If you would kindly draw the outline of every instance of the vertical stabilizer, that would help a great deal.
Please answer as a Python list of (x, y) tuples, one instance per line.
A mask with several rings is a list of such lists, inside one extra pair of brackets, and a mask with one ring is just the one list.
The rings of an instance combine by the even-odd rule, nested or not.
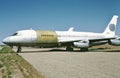
[(109, 23), (106, 28), (104, 32), (102, 33), (108, 35), (115, 36), (115, 33), (117, 21), (118, 16), (116, 15), (114, 15)]

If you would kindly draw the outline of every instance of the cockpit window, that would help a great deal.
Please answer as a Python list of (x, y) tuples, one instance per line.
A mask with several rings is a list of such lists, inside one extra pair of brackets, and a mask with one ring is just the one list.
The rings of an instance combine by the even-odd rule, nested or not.
[(15, 36), (19, 34), (18, 33), (15, 33), (11, 36)]

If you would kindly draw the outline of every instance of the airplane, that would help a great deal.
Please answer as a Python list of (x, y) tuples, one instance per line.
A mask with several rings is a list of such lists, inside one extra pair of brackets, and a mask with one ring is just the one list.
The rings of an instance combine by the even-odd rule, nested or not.
[(27, 30), (23, 30), (15, 32), (14, 34), (10, 36), (5, 38), (2, 42), (5, 44), (6, 44), (12, 47), (15, 46), (17, 46), (18, 47), (17, 52), (21, 52), (22, 48), (20, 47), (24, 46), (27, 46), (36, 47), (36, 46), (44, 48), (58, 47), (62, 47), (62, 46), (66, 47), (66, 50), (69, 51), (73, 51), (73, 48), (80, 48), (81, 51), (88, 51), (88, 48), (94, 46), (100, 45), (108, 43), (108, 44), (113, 45), (120, 46), (120, 37), (116, 36), (115, 33), (116, 27), (118, 16), (116, 15), (114, 15), (109, 23), (103, 33), (84, 32), (82, 32), (74, 31), (74, 28), (72, 27), (68, 29), (70, 30), (66, 31), (59, 31), (43, 30), (32, 30), (34, 29)]

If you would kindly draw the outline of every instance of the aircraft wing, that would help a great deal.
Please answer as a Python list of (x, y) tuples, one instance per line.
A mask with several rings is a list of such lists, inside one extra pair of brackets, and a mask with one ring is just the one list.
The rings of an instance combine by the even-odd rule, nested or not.
[(68, 41), (68, 43), (72, 42), (81, 41), (80, 39), (63, 39), (62, 41), (62, 39), (58, 41), (61, 43), (67, 43)]
[(103, 41), (112, 39), (116, 39), (114, 38), (103, 38), (99, 39), (92, 39), (88, 40), (91, 42)]
[(114, 38), (101, 38), (97, 39), (65, 39), (58, 41), (61, 43), (71, 43), (80, 41), (84, 41), (88, 40), (90, 43), (99, 41), (103, 41), (112, 39), (116, 39)]

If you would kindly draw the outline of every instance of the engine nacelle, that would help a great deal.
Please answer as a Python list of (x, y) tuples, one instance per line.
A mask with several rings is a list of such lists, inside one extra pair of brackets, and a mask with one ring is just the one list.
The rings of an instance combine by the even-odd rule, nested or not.
[(75, 47), (80, 48), (88, 48), (89, 46), (89, 41), (78, 41), (80, 42), (75, 42), (73, 43)]
[(111, 39), (109, 42), (110, 45), (119, 46), (120, 46), (120, 38), (116, 38), (118, 39)]

